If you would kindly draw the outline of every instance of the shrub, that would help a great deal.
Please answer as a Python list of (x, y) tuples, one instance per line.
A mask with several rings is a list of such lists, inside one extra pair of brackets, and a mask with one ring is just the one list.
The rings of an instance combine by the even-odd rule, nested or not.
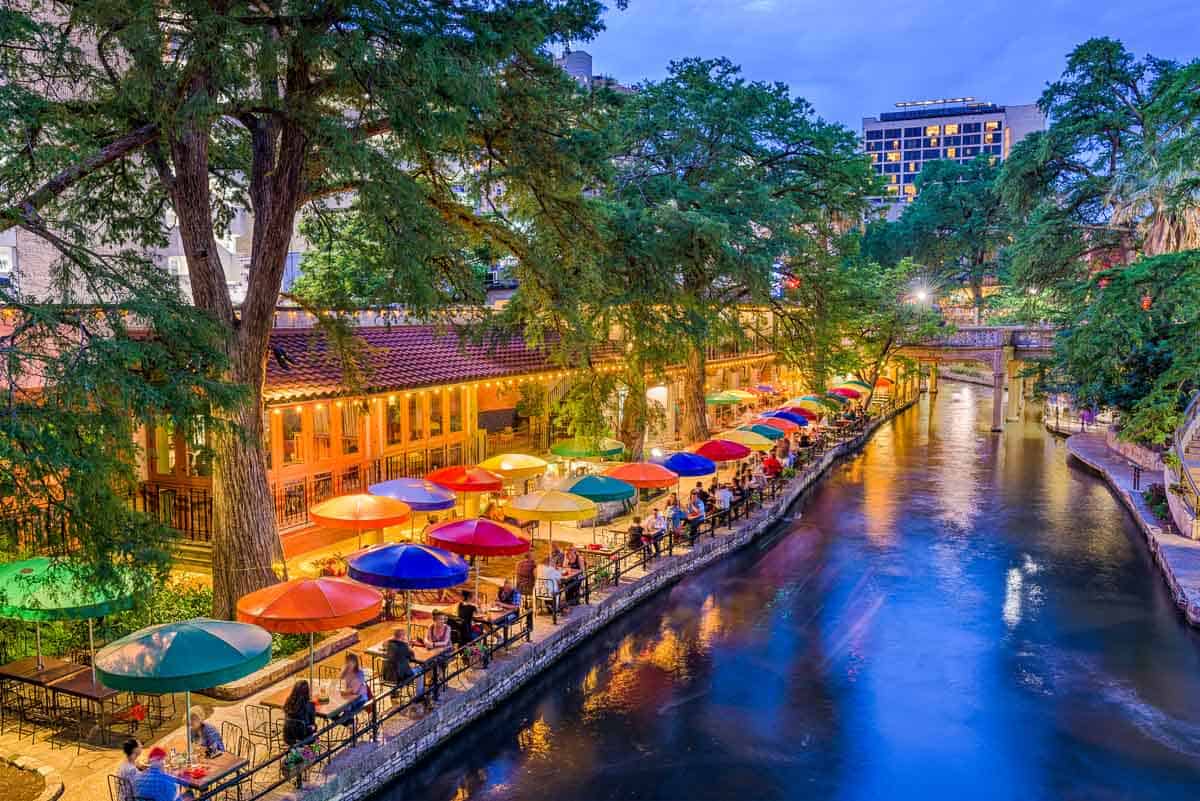
[(1142, 494), (1143, 498), (1151, 512), (1159, 519), (1165, 521), (1170, 517), (1170, 512), (1165, 489), (1163, 484), (1159, 483), (1153, 483), (1144, 490)]

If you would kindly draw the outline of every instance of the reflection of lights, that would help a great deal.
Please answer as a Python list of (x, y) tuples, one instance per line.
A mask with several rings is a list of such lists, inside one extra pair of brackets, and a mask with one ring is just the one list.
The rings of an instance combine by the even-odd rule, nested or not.
[(548, 757), (551, 749), (550, 737), (551, 729), (544, 718), (540, 718), (518, 734), (518, 742), (523, 752), (531, 756)]
[(1013, 567), (1007, 572), (1005, 599), (1003, 609), (1003, 619), (1010, 628), (1015, 626), (1021, 621), (1021, 610), (1023, 578), (1020, 569)]
[(660, 447), (655, 447), (651, 449), (651, 454), (653, 458), (661, 458), (663, 455), (663, 451)]

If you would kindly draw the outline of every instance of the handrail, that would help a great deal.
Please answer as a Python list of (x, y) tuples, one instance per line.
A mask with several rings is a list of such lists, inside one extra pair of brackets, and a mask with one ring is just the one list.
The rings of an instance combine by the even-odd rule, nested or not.
[(1185, 495), (1181, 498), (1195, 519), (1198, 515), (1196, 510), (1200, 504), (1200, 489), (1190, 471), (1187, 467), (1186, 444), (1185, 440), (1190, 440), (1200, 414), (1200, 392), (1196, 392), (1185, 410), (1183, 423), (1174, 431), (1173, 449), (1179, 462), (1179, 468), (1180, 480), (1190, 492), (1190, 496)]

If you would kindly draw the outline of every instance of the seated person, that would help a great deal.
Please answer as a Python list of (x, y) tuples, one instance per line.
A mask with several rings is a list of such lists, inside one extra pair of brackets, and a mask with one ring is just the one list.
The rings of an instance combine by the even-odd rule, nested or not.
[(537, 565), (529, 551), (524, 556), (518, 563), (516, 569), (516, 588), (519, 593), (524, 596), (530, 596), (532, 595), (537, 568)]
[(148, 801), (175, 801), (180, 795), (180, 787), (172, 776), (167, 773), (164, 766), (168, 754), (164, 748), (157, 746), (150, 749), (147, 757), (148, 764), (145, 770), (141, 772), (134, 784), (134, 794), (136, 798)]
[(434, 614), (434, 622), (430, 627), (428, 633), (428, 642), (427, 647), (432, 650), (439, 650), (447, 648), (451, 645), (452, 637), (452, 633), (445, 614), (439, 612)]
[(770, 454), (763, 460), (762, 467), (764, 475), (768, 478), (772, 479), (778, 476), (782, 471), (782, 465), (774, 454)]
[(316, 731), (315, 709), (308, 681), (301, 679), (296, 682), (283, 707), (285, 717), (282, 732), (285, 743), (291, 748), (310, 739)]
[(475, 615), (478, 607), (473, 603), (473, 597), (470, 590), (462, 590), (462, 599), (458, 605), (456, 613), (460, 632), (460, 644), (465, 644), (475, 638), (476, 633)]
[(627, 545), (632, 550), (641, 548), (644, 530), (641, 524), (641, 520), (640, 516), (633, 516), (631, 524), (627, 532)]
[(204, 709), (198, 705), (192, 707), (189, 712), (189, 723), (191, 730), (191, 740), (195, 745), (203, 748), (209, 756), (215, 755), (225, 750), (223, 743), (218, 730), (206, 720), (207, 716)]
[(352, 726), (356, 715), (370, 700), (370, 690), (356, 654), (347, 653), (339, 679), (339, 691), (342, 696), (352, 699), (335, 722), (345, 726)]
[(731, 507), (733, 500), (733, 495), (728, 485), (723, 483), (719, 487), (716, 492), (716, 504), (718, 509), (728, 511)]
[(121, 796), (117, 801), (135, 801), (135, 794), (134, 789), (141, 772), (138, 766), (138, 760), (142, 752), (142, 746), (139, 740), (131, 737), (124, 742), (122, 748), (124, 756), (116, 772), (116, 776), (124, 781), (121, 785)]
[(584, 569), (584, 563), (582, 555), (576, 548), (574, 544), (569, 544), (563, 560), (563, 566), (574, 570), (581, 571)]
[(394, 686), (391, 694), (394, 699), (398, 694), (400, 686), (415, 678), (416, 696), (424, 696), (424, 677), (413, 670), (412, 663), (415, 659), (415, 655), (409, 645), (405, 628), (396, 627), (393, 632), (393, 636), (386, 642), (386, 656), (382, 669), (382, 677), (383, 681)]
[(543, 590), (547, 595), (557, 598), (562, 577), (561, 571), (553, 564), (552, 560), (548, 558), (546, 562), (538, 567), (537, 578), (543, 583)]
[(519, 607), (520, 596), (510, 580), (505, 579), (502, 585), (497, 592), (496, 601), (496, 605), (506, 609), (516, 611)]
[(564, 555), (557, 545), (553, 545), (549, 559), (556, 568), (562, 569), (564, 562)]

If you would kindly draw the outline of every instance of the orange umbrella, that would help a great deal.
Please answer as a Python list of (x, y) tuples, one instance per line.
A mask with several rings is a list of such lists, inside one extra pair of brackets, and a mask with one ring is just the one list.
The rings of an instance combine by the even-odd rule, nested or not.
[(617, 465), (605, 471), (605, 475), (621, 480), (640, 489), (659, 488), (666, 488), (676, 485), (679, 477), (676, 473), (661, 465), (650, 462), (631, 462)]
[(503, 487), (503, 476), (488, 470), (474, 466), (453, 466), (438, 469), (427, 474), (426, 479), (431, 482), (447, 489), (457, 492), (500, 492)]
[(381, 594), (372, 588), (344, 578), (320, 577), (316, 578), (299, 578), (277, 584), (243, 596), (237, 603), (237, 619), (242, 622), (255, 624), (269, 631), (280, 633), (309, 633), (310, 667), (310, 682), (313, 674), (313, 633), (362, 624), (379, 616), (382, 600)]
[(360, 493), (335, 497), (310, 508), (309, 515), (314, 523), (331, 528), (353, 530), (358, 534), (360, 548), (362, 532), (401, 524), (408, 521), (411, 515), (411, 506), (389, 497)]

